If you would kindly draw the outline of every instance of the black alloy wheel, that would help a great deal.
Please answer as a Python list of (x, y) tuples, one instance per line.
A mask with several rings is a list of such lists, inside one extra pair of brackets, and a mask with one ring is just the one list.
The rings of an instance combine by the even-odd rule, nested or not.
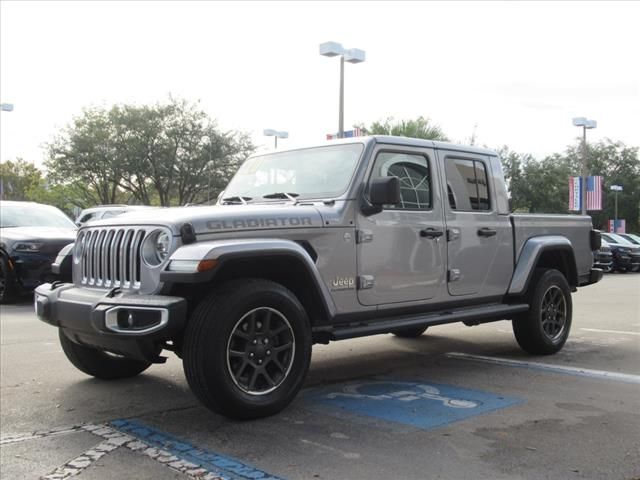
[(269, 307), (260, 307), (247, 312), (236, 324), (227, 343), (227, 365), (229, 373), (237, 387), (247, 394), (254, 395), (263, 395), (272, 392), (282, 384), (290, 372), (295, 358), (295, 339), (293, 330), (287, 319), (281, 312)]

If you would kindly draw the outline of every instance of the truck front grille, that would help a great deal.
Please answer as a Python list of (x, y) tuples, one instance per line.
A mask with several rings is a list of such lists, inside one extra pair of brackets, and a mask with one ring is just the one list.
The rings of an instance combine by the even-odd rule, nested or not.
[(140, 289), (141, 248), (146, 232), (143, 228), (98, 227), (87, 230), (80, 241), (84, 242), (84, 247), (80, 261), (81, 285), (109, 288), (117, 287), (125, 289)]

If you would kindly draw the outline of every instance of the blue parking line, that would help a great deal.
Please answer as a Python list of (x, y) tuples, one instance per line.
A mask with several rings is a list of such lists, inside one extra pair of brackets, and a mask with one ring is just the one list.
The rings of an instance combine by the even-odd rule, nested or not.
[(123, 420), (113, 420), (110, 425), (120, 431), (137, 438), (150, 446), (163, 449), (182, 460), (198, 465), (212, 473), (219, 475), (223, 480), (284, 480), (280, 477), (277, 477), (231, 457), (196, 447), (189, 443), (149, 426), (134, 420)]
[(305, 394), (305, 398), (313, 404), (349, 412), (359, 416), (371, 417), (424, 429), (432, 429), (479, 415), (522, 403), (521, 399), (483, 391), (460, 388), (452, 386), (433, 383), (423, 380), (391, 378), (386, 376), (366, 379), (348, 383), (312, 389)]

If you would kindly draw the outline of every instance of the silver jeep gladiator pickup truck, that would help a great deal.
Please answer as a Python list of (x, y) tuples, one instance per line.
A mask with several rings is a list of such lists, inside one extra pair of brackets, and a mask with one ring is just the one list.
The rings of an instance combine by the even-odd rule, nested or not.
[(83, 372), (105, 380), (136, 376), (154, 363), (163, 363), (162, 350), (174, 351), (182, 360), (187, 381), (199, 400), (211, 410), (235, 418), (254, 418), (274, 414), (289, 404), (303, 384), (309, 366), (312, 344), (385, 333), (416, 338), (431, 326), (461, 321), (468, 326), (499, 320), (511, 320), (517, 343), (530, 354), (551, 354), (561, 349), (568, 337), (572, 318), (571, 292), (600, 280), (603, 272), (592, 268), (593, 252), (599, 248), (600, 236), (586, 215), (511, 215), (499, 157), (489, 150), (410, 138), (377, 136), (335, 141), (324, 145), (252, 156), (243, 164), (215, 205), (134, 212), (80, 228), (76, 242), (59, 253), (58, 262), (71, 261), (74, 283), (43, 284), (34, 293), (38, 318), (57, 327), (63, 350), (71, 363)]

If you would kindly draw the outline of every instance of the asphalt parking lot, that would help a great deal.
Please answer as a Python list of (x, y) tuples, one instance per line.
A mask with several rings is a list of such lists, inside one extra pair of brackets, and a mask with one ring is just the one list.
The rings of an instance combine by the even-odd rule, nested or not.
[(613, 274), (575, 294), (572, 333), (563, 351), (551, 357), (530, 357), (519, 350), (506, 321), (471, 328), (454, 325), (431, 328), (419, 339), (407, 340), (384, 335), (314, 347), (313, 361), (305, 388), (289, 408), (277, 416), (252, 422), (233, 422), (209, 412), (198, 403), (188, 389), (179, 359), (171, 357), (167, 364), (154, 366), (135, 379), (108, 383), (89, 378), (73, 368), (61, 351), (55, 329), (35, 320), (30, 302), (0, 308), (1, 344), (1, 411), (0, 470), (2, 478), (88, 479), (107, 478), (166, 479), (208, 478), (249, 479), (283, 478), (294, 479), (613, 479), (628, 480), (640, 478), (640, 274)]

